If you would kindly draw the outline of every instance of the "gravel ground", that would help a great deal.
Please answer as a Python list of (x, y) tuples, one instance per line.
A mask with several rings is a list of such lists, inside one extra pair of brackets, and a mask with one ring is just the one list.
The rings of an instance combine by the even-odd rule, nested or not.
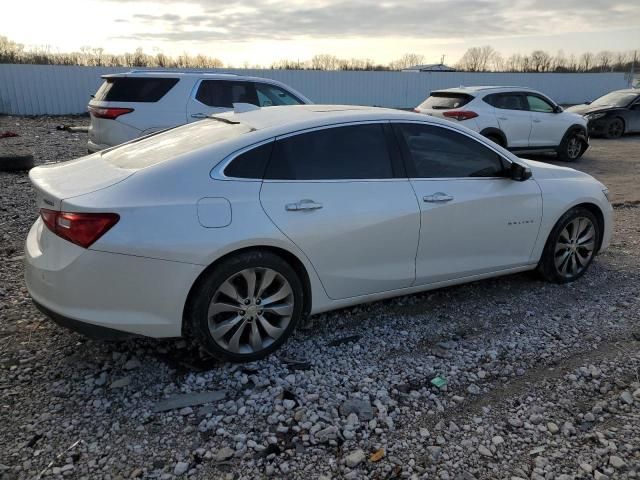
[[(616, 228), (611, 248), (597, 258), (589, 273), (578, 282), (563, 286), (547, 284), (527, 273), (375, 303), (314, 317), (310, 326), (297, 332), (287, 346), (265, 361), (242, 365), (216, 364), (185, 341), (138, 340), (116, 343), (91, 341), (54, 325), (33, 308), (22, 279), (22, 242), (36, 215), (33, 193), (25, 173), (0, 175), (0, 478), (172, 478), (176, 477), (245, 479), (264, 478), (318, 479), (323, 478), (518, 479), (639, 478), (640, 470), (640, 209), (629, 202), (616, 209)], [(55, 131), (55, 124), (83, 124), (87, 119), (54, 118), (24, 119), (0, 118), (0, 130), (14, 129), (34, 152), (38, 163), (68, 159), (85, 153), (87, 135)], [(219, 391), (223, 400), (156, 413), (157, 404), (171, 395)], [(608, 152), (615, 152), (637, 141), (635, 137), (605, 144)], [(447, 380), (445, 386), (432, 385), (435, 377)], [(626, 173), (637, 183), (637, 170)], [(640, 161), (640, 150), (631, 152)]]

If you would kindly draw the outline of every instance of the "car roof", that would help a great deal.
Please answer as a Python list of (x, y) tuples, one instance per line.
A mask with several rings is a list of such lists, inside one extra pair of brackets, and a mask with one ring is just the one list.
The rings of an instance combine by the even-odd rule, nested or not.
[(403, 120), (450, 124), (446, 121), (433, 117), (427, 117), (413, 112), (394, 109), (352, 105), (313, 105), (298, 105), (276, 106), (265, 108), (257, 108), (239, 113), (233, 111), (225, 112), (212, 117), (226, 121), (243, 123), (257, 130), (275, 128), (283, 131), (289, 129), (295, 130), (338, 123), (344, 123), (361, 121), (398, 120)]
[(173, 78), (188, 78), (192, 77), (201, 78), (225, 80), (252, 81), (272, 83), (280, 85), (282, 82), (268, 78), (234, 74), (234, 73), (202, 71), (186, 71), (164, 70), (132, 70), (128, 72), (115, 73), (102, 75), (101, 78), (150, 77)]
[(529, 87), (517, 86), (461, 86), (452, 88), (435, 90), (430, 93), (440, 92), (463, 93), (471, 94), (472, 93), (485, 93), (520, 91), (526, 91), (535, 92), (537, 91)]

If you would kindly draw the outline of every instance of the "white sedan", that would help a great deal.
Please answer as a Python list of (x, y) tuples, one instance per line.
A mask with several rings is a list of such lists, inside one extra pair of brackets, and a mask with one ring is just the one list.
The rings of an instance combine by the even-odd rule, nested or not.
[(307, 105), (261, 108), (242, 105), (237, 110), (138, 140), (73, 161), (32, 169), (29, 175), (37, 191), (40, 214), (26, 240), (26, 284), (36, 304), (57, 322), (93, 336), (114, 337), (129, 333), (153, 337), (193, 336), (212, 354), (230, 361), (252, 361), (277, 350), (304, 316), (362, 303), (536, 268), (550, 282), (565, 283), (582, 277), (597, 253), (608, 246), (612, 228), (612, 210), (605, 185), (573, 169), (522, 160), (477, 133), (443, 120), (408, 112), (364, 107)]

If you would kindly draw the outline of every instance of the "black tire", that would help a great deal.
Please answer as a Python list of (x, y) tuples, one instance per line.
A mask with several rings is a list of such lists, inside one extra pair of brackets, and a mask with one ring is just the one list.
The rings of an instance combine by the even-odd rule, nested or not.
[[(558, 221), (552, 230), (547, 240), (537, 269), (544, 279), (550, 282), (561, 284), (572, 282), (580, 278), (588, 269), (598, 250), (602, 233), (598, 222), (594, 214), (586, 208), (576, 207), (566, 212)], [(593, 229), (593, 237), (587, 241), (594, 244), (588, 258), (575, 273), (561, 271), (563, 267), (570, 271), (572, 258), (567, 258), (567, 268), (564, 263), (558, 266), (567, 251), (571, 257), (571, 247), (566, 248), (562, 246), (567, 244), (564, 240), (566, 231), (570, 231), (569, 224), (580, 219), (588, 219)], [(585, 249), (579, 246), (580, 242), (576, 241), (574, 246), (573, 261), (578, 266), (585, 253)], [(586, 232), (586, 223), (583, 229), (578, 228), (576, 236), (578, 241), (582, 232)], [(581, 243), (586, 246), (586, 241)], [(557, 247), (562, 248), (559, 252)]]
[[(303, 311), (303, 288), (300, 278), (292, 267), (280, 257), (268, 251), (255, 250), (242, 253), (227, 259), (217, 265), (195, 286), (190, 299), (185, 320), (189, 331), (206, 351), (220, 360), (235, 362), (250, 362), (264, 358), (279, 348), (291, 334), (302, 317)], [(233, 304), (234, 309), (248, 300), (239, 298), (249, 294), (241, 293), (243, 288), (249, 289), (248, 285), (242, 286), (244, 279), (243, 272), (253, 271), (257, 278), (262, 273), (262, 279), (258, 278), (254, 282), (254, 297), (258, 297), (262, 286), (260, 282), (265, 283), (266, 272), (274, 272), (278, 275), (263, 293), (272, 296), (275, 289), (287, 287), (286, 281), (291, 290), (286, 299), (293, 304), (290, 315), (281, 316), (257, 309), (268, 307), (260, 306), (260, 298), (255, 299), (240, 312), (221, 312), (211, 316), (211, 326), (226, 327), (233, 321), (238, 322), (218, 340), (215, 339), (210, 328), (209, 312), (212, 301), (222, 297), (222, 301), (214, 304)], [(255, 327), (264, 338), (263, 343), (270, 342), (260, 349), (255, 348), (249, 343)], [(248, 342), (243, 351), (232, 351), (230, 338), (234, 337), (237, 332), (241, 342)], [(233, 285), (237, 285), (237, 304), (221, 290), (227, 291), (223, 285), (229, 286), (230, 279)], [(269, 321), (269, 329), (283, 330), (276, 338), (272, 338), (266, 333), (264, 321)], [(228, 320), (223, 317), (228, 314)], [(241, 320), (236, 319), (242, 316)]]
[(497, 135), (489, 134), (490, 135), (486, 135), (485, 137), (498, 145), (502, 147), (505, 147), (504, 141), (498, 136)]
[(581, 136), (580, 130), (575, 129), (566, 133), (558, 149), (557, 153), (560, 160), (569, 162), (574, 161), (580, 158), (586, 150), (587, 146)]
[(610, 139), (614, 139), (622, 137), (624, 133), (624, 129), (625, 125), (622, 119), (618, 117), (615, 117), (608, 122), (605, 128), (605, 134), (606, 138)]
[(32, 154), (17, 151), (13, 152), (10, 151), (5, 153), (0, 154), (0, 171), (22, 171), (29, 170), (34, 167), (34, 159)]

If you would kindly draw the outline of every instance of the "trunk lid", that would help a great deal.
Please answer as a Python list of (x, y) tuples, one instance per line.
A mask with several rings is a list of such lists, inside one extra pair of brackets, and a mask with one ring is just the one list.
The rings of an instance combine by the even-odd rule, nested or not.
[(105, 188), (121, 181), (133, 174), (136, 170), (119, 168), (102, 158), (100, 154), (95, 154), (78, 159), (58, 164), (40, 166), (30, 170), (29, 177), (36, 191), (38, 208), (45, 208), (55, 210), (60, 210), (62, 201), (66, 199), (93, 192)]

